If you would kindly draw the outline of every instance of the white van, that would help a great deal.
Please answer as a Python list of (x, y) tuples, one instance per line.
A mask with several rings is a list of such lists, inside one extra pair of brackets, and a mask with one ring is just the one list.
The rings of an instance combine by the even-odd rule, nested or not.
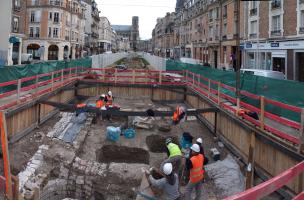
[(281, 80), (285, 79), (285, 76), (282, 72), (269, 70), (252, 69), (240, 69), (241, 73), (246, 74), (254, 75), (258, 76), (269, 77), (267, 78), (281, 79)]

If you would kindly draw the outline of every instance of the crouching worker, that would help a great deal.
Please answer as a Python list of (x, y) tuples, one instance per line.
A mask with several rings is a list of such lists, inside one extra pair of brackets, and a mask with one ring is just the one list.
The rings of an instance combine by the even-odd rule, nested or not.
[(175, 111), (174, 111), (172, 119), (173, 119), (173, 124), (176, 125), (180, 123), (180, 122), (184, 122), (186, 117), (186, 112), (184, 107), (182, 106), (177, 106)]
[(162, 171), (164, 175), (164, 178), (159, 179), (155, 179), (152, 175), (149, 175), (149, 179), (148, 179), (152, 186), (162, 189), (164, 191), (165, 199), (168, 200), (178, 200), (180, 196), (179, 189), (179, 183), (178, 176), (177, 174), (173, 172), (173, 167), (171, 163), (167, 163), (163, 166)]
[(166, 163), (172, 163), (173, 167), (174, 174), (175, 173), (179, 174), (180, 170), (181, 172), (182, 157), (182, 153), (178, 145), (174, 143), (173, 144), (172, 138), (167, 138), (166, 141), (166, 146), (167, 154), (169, 158), (163, 161), (161, 165), (161, 168), (163, 168)]
[(200, 153), (200, 148), (198, 144), (194, 144), (190, 147), (191, 151), (190, 158), (186, 160), (186, 168), (191, 171), (190, 172), (190, 179), (186, 187), (185, 194), (185, 200), (191, 200), (191, 194), (193, 189), (195, 189), (196, 193), (196, 195), (195, 200), (197, 200), (201, 199), (201, 189), (203, 181), (204, 173), (203, 167), (204, 159), (203, 155), (201, 154)]

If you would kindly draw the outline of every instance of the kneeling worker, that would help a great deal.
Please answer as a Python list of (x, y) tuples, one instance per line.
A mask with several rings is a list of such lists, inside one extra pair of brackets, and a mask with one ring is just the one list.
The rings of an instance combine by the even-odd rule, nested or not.
[(167, 163), (163, 166), (162, 170), (165, 176), (164, 178), (158, 179), (154, 179), (152, 175), (149, 175), (149, 181), (151, 184), (151, 185), (164, 190), (165, 198), (167, 200), (178, 200), (180, 196), (179, 189), (179, 183), (178, 176), (177, 174), (173, 172), (173, 168), (171, 163)]
[(182, 154), (181, 150), (177, 144), (173, 143), (172, 138), (167, 138), (166, 141), (166, 146), (167, 154), (169, 158), (163, 161), (161, 165), (161, 167), (162, 169), (165, 163), (172, 163), (173, 167), (173, 171), (176, 173), (179, 173), (181, 167), (182, 159)]
[(185, 194), (185, 200), (191, 200), (191, 194), (193, 189), (195, 189), (196, 193), (196, 195), (195, 200), (197, 200), (201, 199), (201, 189), (203, 181), (204, 173), (203, 167), (204, 159), (203, 155), (201, 154), (200, 153), (200, 148), (198, 144), (193, 144), (190, 149), (191, 149), (191, 153), (190, 157), (191, 158), (186, 160), (186, 168), (191, 171), (190, 172), (190, 179), (186, 187)]

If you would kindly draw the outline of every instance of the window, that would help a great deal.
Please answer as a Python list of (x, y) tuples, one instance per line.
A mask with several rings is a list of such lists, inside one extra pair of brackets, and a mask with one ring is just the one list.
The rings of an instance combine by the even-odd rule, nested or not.
[(303, 27), (304, 27), (304, 10), (301, 11), (300, 22), (300, 26)]
[(257, 7), (257, 1), (252, 1), (251, 4), (251, 9), (256, 9)]
[(14, 3), (14, 9), (16, 10), (20, 10), (21, 7), (20, 0), (15, 0)]
[(282, 7), (281, 6), (281, 0), (272, 0), (271, 3), (271, 8), (274, 9)]
[(30, 20), (31, 22), (35, 22), (35, 13), (36, 12), (32, 11), (30, 16)]
[(39, 0), (32, 0), (32, 5), (39, 5)]
[(48, 27), (48, 37), (51, 38), (52, 36), (52, 28), (50, 27)]
[(40, 28), (38, 27), (36, 27), (35, 37), (38, 38), (40, 37)]
[(277, 16), (273, 16), (272, 19), (272, 31), (278, 32), (278, 30), (279, 32), (281, 28), (280, 27), (280, 15), (275, 15)]
[(49, 12), (49, 20), (52, 21), (52, 12)]
[(257, 32), (257, 20), (253, 21), (251, 21), (250, 28), (250, 33), (252, 34), (256, 34)]
[(59, 13), (58, 12), (54, 12), (54, 23), (59, 23)]
[(223, 28), (223, 35), (225, 35), (226, 37), (227, 31), (227, 23), (224, 23)]
[(17, 33), (19, 32), (19, 18), (17, 17), (13, 17), (12, 32)]
[(59, 29), (58, 28), (54, 28), (53, 31), (53, 38), (58, 38)]
[(223, 9), (223, 18), (226, 18), (227, 16), (227, 5), (225, 5)]
[(32, 27), (30, 27), (29, 32), (29, 37), (33, 38), (34, 36), (34, 28)]

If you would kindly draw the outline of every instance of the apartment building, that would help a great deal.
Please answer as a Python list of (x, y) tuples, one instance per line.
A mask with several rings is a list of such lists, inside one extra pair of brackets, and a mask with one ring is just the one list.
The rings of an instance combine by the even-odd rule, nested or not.
[(248, 14), (247, 26), (248, 28), (247, 37), (243, 44), (244, 52), (243, 50), (244, 65), (248, 68), (256, 68), (274, 70), (283, 72), (287, 79), (294, 80), (304, 81), (304, 4), (304, 0), (271, 0), (273, 1), (257, 2), (247, 2), (245, 7)]
[(99, 45), (99, 52), (101, 53), (108, 52), (112, 50), (112, 44), (113, 30), (109, 21), (106, 17), (100, 17), (99, 28), (99, 41), (98, 39)]
[(23, 51), (32, 54), (34, 59), (47, 60), (61, 60), (69, 58), (73, 59), (81, 57), (84, 43), (84, 28), (85, 24), (84, 11), (85, 9), (79, 0), (27, 0), (26, 24), (27, 24), (26, 28), (27, 36), (23, 46)]
[(152, 40), (154, 48), (154, 54), (160, 56), (169, 58), (173, 58), (174, 54), (174, 41), (175, 37), (174, 32), (174, 25), (175, 13), (167, 13), (165, 17), (163, 18), (159, 18), (157, 19), (157, 23), (154, 30), (154, 36)]

